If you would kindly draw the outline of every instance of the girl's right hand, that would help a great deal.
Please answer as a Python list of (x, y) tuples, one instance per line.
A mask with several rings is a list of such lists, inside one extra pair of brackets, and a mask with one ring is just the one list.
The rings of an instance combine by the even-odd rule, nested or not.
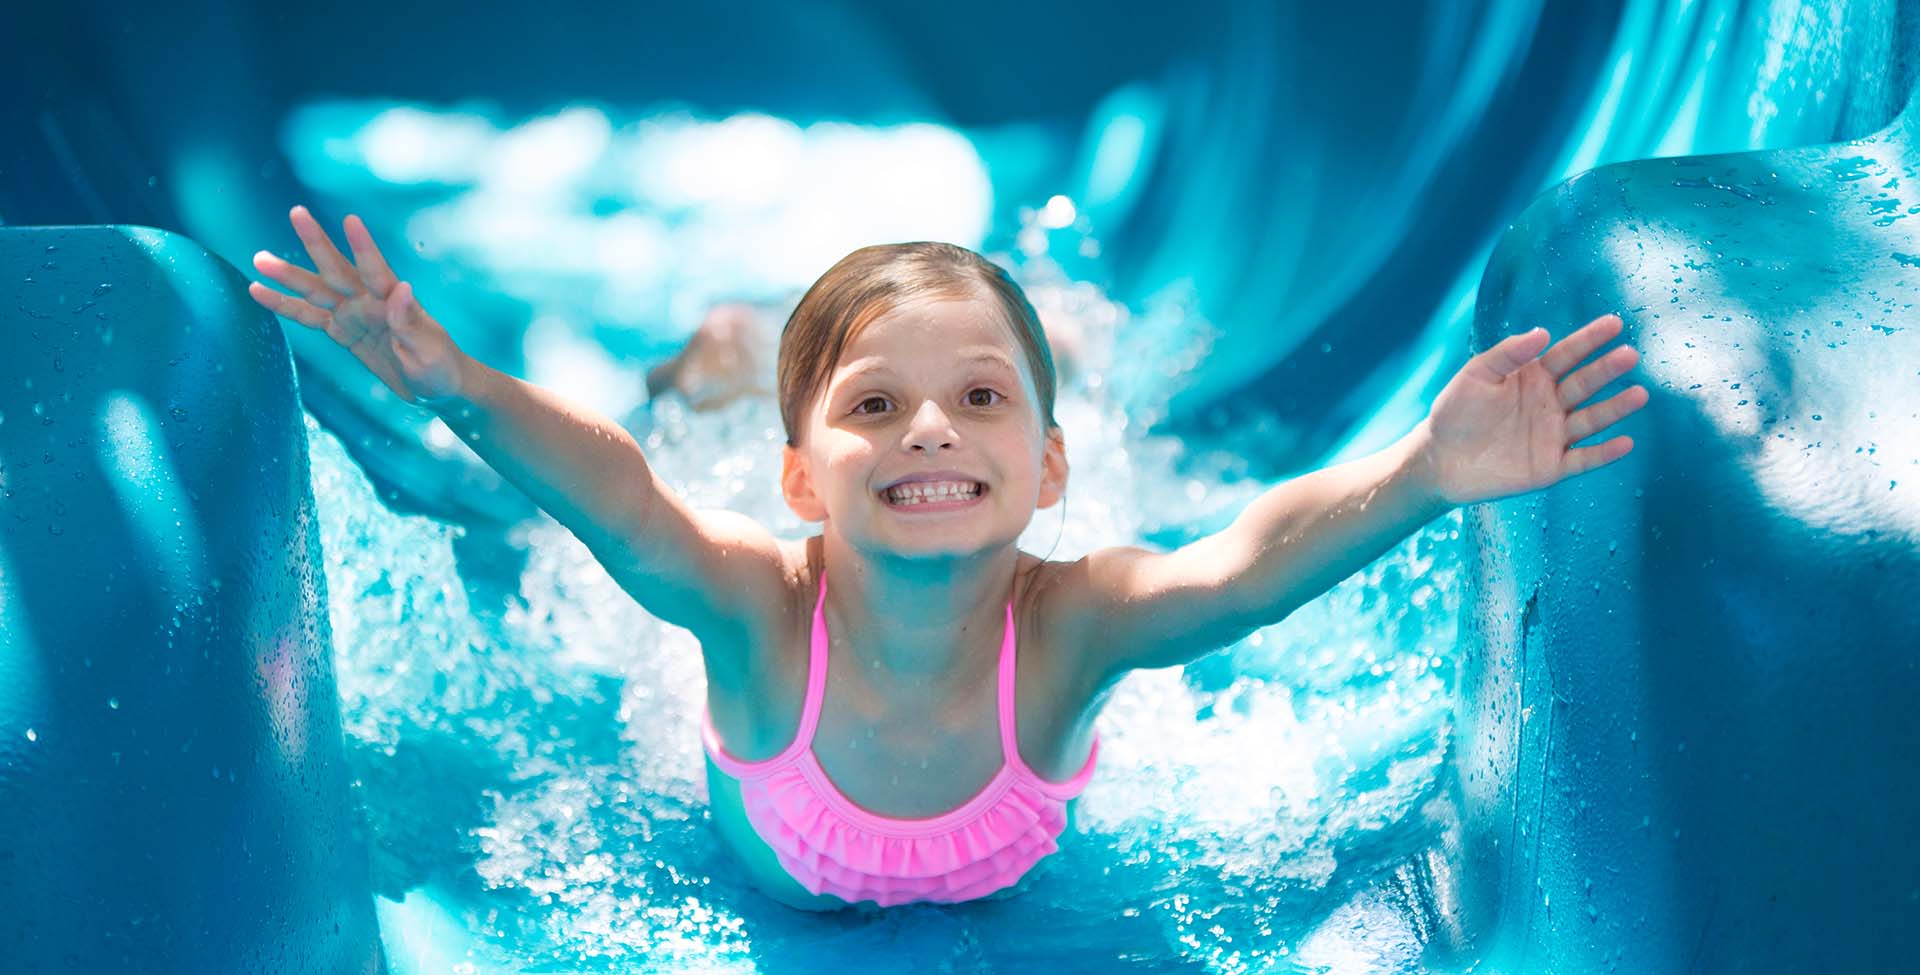
[(300, 296), (284, 295), (257, 281), (250, 283), (249, 293), (254, 300), (279, 315), (320, 330), (349, 351), (406, 402), (428, 406), (460, 397), (468, 360), (443, 327), (419, 306), (408, 283), (398, 281), (360, 219), (350, 213), (345, 220), (345, 231), (357, 264), (343, 256), (304, 206), (294, 206), (289, 218), (319, 273), (302, 268), (264, 250), (254, 254), (253, 263), (257, 270)]

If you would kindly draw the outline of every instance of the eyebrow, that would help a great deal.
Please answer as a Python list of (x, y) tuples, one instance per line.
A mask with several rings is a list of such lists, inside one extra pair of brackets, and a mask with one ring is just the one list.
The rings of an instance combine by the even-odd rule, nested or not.
[[(1007, 369), (1017, 377), (1019, 372), (1009, 357), (999, 350), (986, 347), (976, 347), (971, 350), (962, 350), (965, 354), (962, 360), (964, 364), (970, 365), (983, 362), (999, 365)], [(856, 365), (842, 378), (841, 383), (849, 383), (873, 373), (891, 373), (891, 369), (879, 357), (868, 357), (857, 361)]]

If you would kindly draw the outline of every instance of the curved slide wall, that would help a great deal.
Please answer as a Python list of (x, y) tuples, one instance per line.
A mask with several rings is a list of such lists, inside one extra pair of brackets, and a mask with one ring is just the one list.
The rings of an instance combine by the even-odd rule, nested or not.
[(1473, 567), (1456, 750), (1462, 834), (1445, 860), (1452, 931), (1496, 972), (1909, 971), (1920, 915), (1920, 710), (1920, 312), (1920, 97), (1889, 127), (1862, 140), (1821, 147), (1629, 162), (1589, 171), (1535, 200), (1500, 241), (1480, 290), (1475, 348), (1542, 323), (1579, 322), (1618, 309), (1642, 364), (1599, 397), (1639, 381), (1654, 398), (1624, 429), (1637, 444), (1626, 460), (1540, 494), (1471, 508), (1466, 521)]
[(139, 226), (0, 228), (0, 260), (12, 298), (0, 313), (8, 353), (0, 361), (0, 919), (0, 967), (11, 972), (373, 972), (383, 967), (362, 841), (353, 831), (305, 438), (290, 355), (274, 319), (247, 298), (242, 275), (189, 239)]

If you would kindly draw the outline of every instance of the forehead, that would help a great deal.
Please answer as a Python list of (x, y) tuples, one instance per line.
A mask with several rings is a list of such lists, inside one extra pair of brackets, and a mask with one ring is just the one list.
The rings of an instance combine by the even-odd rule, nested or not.
[(873, 372), (911, 371), (917, 366), (943, 369), (976, 362), (995, 363), (1011, 371), (1022, 386), (1033, 386), (1023, 350), (1012, 329), (990, 302), (946, 299), (922, 299), (895, 307), (880, 315), (848, 340), (828, 381), (834, 387)]
[(1001, 347), (1011, 355), (1019, 350), (1017, 338), (995, 304), (986, 299), (913, 299), (902, 303), (877, 316), (849, 340), (843, 351), (843, 363), (885, 347), (949, 349), (962, 345), (989, 345)]

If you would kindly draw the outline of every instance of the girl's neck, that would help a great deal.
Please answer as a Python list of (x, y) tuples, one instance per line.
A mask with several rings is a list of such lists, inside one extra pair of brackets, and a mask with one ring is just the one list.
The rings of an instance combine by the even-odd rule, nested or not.
[(833, 641), (859, 662), (863, 674), (884, 684), (889, 677), (918, 683), (937, 675), (954, 675), (993, 663), (961, 659), (989, 637), (997, 642), (1004, 629), (1006, 604), (1011, 592), (1020, 553), (1014, 544), (979, 556), (942, 559), (873, 559), (844, 544), (833, 532), (824, 532), (821, 543), (827, 580), (826, 612), (830, 631), (839, 637)]

